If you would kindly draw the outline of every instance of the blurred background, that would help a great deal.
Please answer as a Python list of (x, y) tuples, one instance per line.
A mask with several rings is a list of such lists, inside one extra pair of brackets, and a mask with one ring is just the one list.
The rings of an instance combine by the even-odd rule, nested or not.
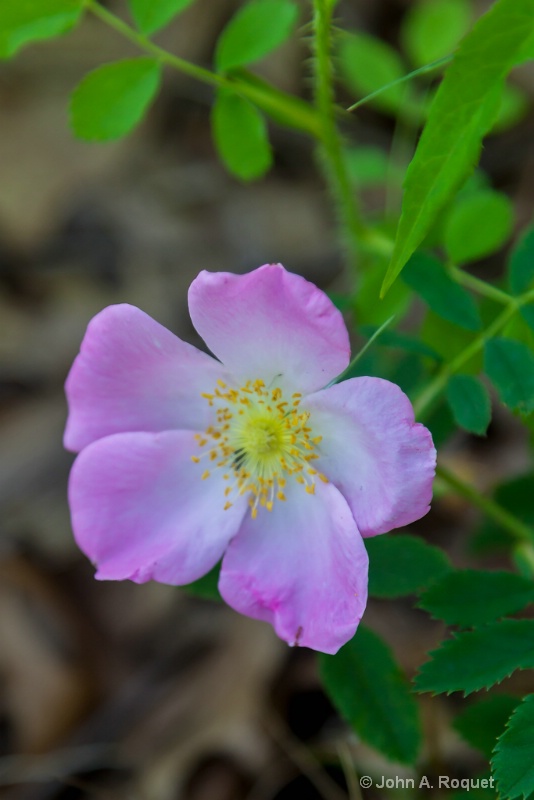
[[(266, 625), (243, 618), (221, 605), (158, 584), (96, 583), (92, 568), (73, 543), (66, 500), (67, 480), (72, 457), (61, 449), (66, 410), (62, 386), (91, 316), (116, 301), (135, 304), (190, 342), (202, 346), (191, 325), (186, 304), (187, 287), (200, 270), (241, 272), (276, 260), (339, 296), (347, 287), (332, 209), (308, 139), (271, 125), (276, 165), (266, 178), (246, 186), (230, 177), (217, 159), (209, 129), (211, 90), (176, 73), (166, 72), (163, 88), (144, 123), (123, 142), (99, 145), (75, 141), (68, 127), (67, 96), (90, 68), (138, 52), (95, 19), (89, 19), (67, 37), (25, 48), (12, 62), (0, 62), (0, 795), (11, 800), (130, 798), (134, 800), (283, 800), (293, 798), (339, 800), (345, 791), (344, 765), (352, 759), (363, 774), (412, 774), (388, 764), (348, 733), (320, 689), (313, 652), (288, 649)], [(534, 188), (534, 73), (524, 68), (514, 80), (522, 95), (509, 123), (487, 140), (481, 165), (493, 185), (512, 197), (519, 227), (532, 216)], [(524, 432), (507, 413), (497, 413), (486, 440), (457, 435), (444, 452), (450, 463), (482, 489), (530, 467)], [(365, 621), (386, 637), (410, 677), (444, 630), (407, 601), (374, 601), (369, 606)], [(218, 34), (239, 5), (238, 0), (198, 0), (157, 39), (163, 46), (196, 63), (209, 65)], [(461, 777), (483, 767), (482, 756), (462, 743), (448, 726), (456, 699), (422, 697), (427, 771)], [(427, 517), (410, 530), (446, 548), (456, 565), (504, 565), (498, 555), (472, 556), (464, 539), (477, 520), (460, 499), (442, 498)], [(343, 28), (368, 31), (396, 48), (411, 0), (344, 0), (338, 5)], [(257, 71), (281, 88), (309, 99), (311, 87), (305, 36), (289, 42), (260, 64)], [(365, 107), (348, 131), (357, 143), (388, 153), (393, 140), (410, 155), (416, 134), (398, 135), (399, 123), (383, 109)], [(369, 213), (384, 206), (384, 185), (369, 155), (357, 168)], [(477, 266), (485, 276), (499, 276), (502, 253)], [(393, 181), (388, 200), (398, 204), (400, 180)], [(341, 87), (340, 98), (348, 106), (355, 97)], [(124, 5), (110, 0), (106, 5), (121, 14)], [(307, 22), (308, 5), (302, 2), (302, 25)]]

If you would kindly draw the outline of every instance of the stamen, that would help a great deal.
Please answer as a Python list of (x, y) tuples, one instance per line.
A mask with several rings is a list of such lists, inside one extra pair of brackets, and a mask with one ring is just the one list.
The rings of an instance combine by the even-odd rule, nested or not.
[[(313, 436), (313, 421), (309, 412), (300, 410), (302, 394), (295, 391), (288, 400), (284, 400), (282, 389), (273, 384), (275, 379), (266, 387), (264, 380), (247, 380), (241, 388), (233, 388), (218, 379), (212, 393), (201, 393), (211, 407), (215, 406), (214, 419), (203, 434), (194, 434), (199, 447), (206, 448), (202, 454), (190, 456), (195, 465), (207, 457), (211, 467), (227, 467), (222, 477), (225, 482), (223, 508), (228, 509), (232, 504), (228, 497), (235, 491), (237, 496), (247, 495), (252, 519), (256, 518), (261, 507), (272, 511), (276, 501), (286, 502), (284, 490), (290, 478), (296, 485), (302, 485), (308, 495), (315, 495), (316, 478), (328, 483), (326, 477), (310, 466), (310, 462), (320, 457), (316, 449), (322, 440), (322, 436)], [(203, 481), (211, 475), (207, 469), (200, 474)]]

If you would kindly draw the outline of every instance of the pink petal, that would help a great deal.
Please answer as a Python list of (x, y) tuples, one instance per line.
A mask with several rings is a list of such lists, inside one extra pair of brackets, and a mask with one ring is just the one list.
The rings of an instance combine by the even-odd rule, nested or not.
[(241, 380), (263, 379), (267, 385), (276, 377), (279, 385), (291, 387), (301, 392), (313, 391), (324, 386), (346, 368), (351, 354), (347, 331), (341, 315), (325, 294), (303, 278), (288, 272), (279, 264), (268, 264), (244, 275), (201, 272), (189, 289), (189, 307), (193, 324), (210, 349), (228, 368), (230, 372)]
[(279, 636), (291, 645), (302, 645), (327, 653), (334, 653), (354, 635), (366, 605), (368, 558), (363, 542), (346, 502), (334, 486), (321, 483), (316, 486), (316, 495), (307, 494), (301, 486), (288, 487), (286, 502), (276, 501), (271, 512), (261, 507), (255, 520), (247, 513), (237, 537), (232, 540), (224, 556), (219, 585), (220, 592), (227, 603), (241, 613), (271, 623)]
[(181, 340), (138, 308), (125, 304), (107, 307), (91, 320), (77, 357), (67, 378), (66, 391), (69, 407), (69, 415), (64, 439), (65, 447), (76, 452), (92, 442), (110, 434), (128, 431), (158, 431), (176, 428), (202, 430), (209, 424), (210, 409), (200, 393), (212, 391), (218, 378), (225, 379), (226, 373), (217, 361)]
[(315, 434), (324, 436), (317, 450), (321, 457), (313, 464), (336, 485), (345, 497), (363, 536), (379, 534), (415, 521), (428, 513), (436, 462), (436, 453), (430, 433), (422, 424), (416, 423), (410, 401), (398, 386), (382, 379), (370, 377), (360, 377), (340, 383), (304, 399), (301, 406), (311, 413), (309, 424)]
[(170, 584), (188, 584), (204, 574), (221, 558), (229, 540), (237, 531), (247, 507), (244, 496), (225, 512), (224, 482), (221, 469), (215, 469), (209, 478), (202, 480), (201, 475), (207, 465), (193, 463), (190, 456), (198, 454), (198, 446), (190, 431), (172, 431), (160, 433), (123, 433), (100, 439), (83, 450), (74, 463), (69, 484), (69, 500), (75, 537), (80, 548), (98, 567), (96, 578), (114, 580), (129, 579), (141, 583), (151, 579)]

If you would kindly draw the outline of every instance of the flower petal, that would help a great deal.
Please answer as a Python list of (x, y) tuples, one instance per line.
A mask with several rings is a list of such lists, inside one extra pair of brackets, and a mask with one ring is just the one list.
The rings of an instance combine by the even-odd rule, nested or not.
[(348, 380), (305, 398), (301, 406), (311, 413), (310, 422), (314, 433), (324, 437), (317, 450), (321, 457), (313, 464), (338, 487), (346, 499), (363, 536), (379, 534), (415, 521), (428, 513), (436, 462), (436, 453), (430, 433), (422, 424), (416, 423), (410, 401), (398, 386), (385, 380), (371, 377), (362, 377)]
[(366, 605), (368, 560), (365, 548), (347, 503), (334, 486), (317, 484), (315, 496), (308, 494), (296, 483), (287, 494), (287, 502), (276, 501), (271, 512), (261, 507), (255, 520), (247, 514), (237, 536), (231, 542), (224, 557), (219, 584), (221, 594), (227, 603), (241, 613), (272, 623), (278, 636), (292, 645), (302, 645), (327, 653), (334, 653), (354, 635)]
[(73, 465), (69, 486), (69, 500), (75, 537), (80, 548), (98, 567), (97, 578), (115, 580), (129, 579), (141, 583), (151, 579), (170, 584), (188, 584), (204, 574), (220, 559), (229, 540), (237, 531), (247, 507), (244, 496), (225, 512), (223, 471), (217, 468), (207, 480), (200, 480), (205, 466), (191, 462), (191, 454), (198, 454), (198, 445), (189, 431), (170, 431), (161, 433), (123, 433), (100, 439), (83, 450)]
[(138, 308), (124, 304), (107, 307), (91, 320), (77, 357), (67, 378), (66, 385), (69, 413), (64, 440), (67, 449), (77, 452), (93, 441), (114, 433), (130, 431), (157, 431), (173, 429), (203, 430), (209, 425), (210, 411), (207, 403), (200, 397), (201, 393), (212, 391), (218, 378), (225, 380), (226, 372), (217, 361), (181, 340)]
[(276, 377), (280, 383), (303, 392), (314, 391), (324, 386), (346, 368), (350, 357), (348, 334), (342, 316), (323, 292), (300, 276), (288, 272), (279, 264), (267, 264), (245, 275), (201, 272), (191, 285), (189, 292), (189, 307), (193, 324), (210, 349), (237, 378), (244, 380), (262, 378), (267, 384)]

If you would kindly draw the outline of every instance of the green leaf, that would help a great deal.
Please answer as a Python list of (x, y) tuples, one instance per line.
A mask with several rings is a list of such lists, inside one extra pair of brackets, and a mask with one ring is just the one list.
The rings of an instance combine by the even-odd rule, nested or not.
[(414, 536), (401, 534), (384, 536), (368, 537), (364, 541), (369, 557), (369, 594), (376, 597), (393, 598), (415, 593), (428, 586), (451, 569), (449, 561), (443, 551)]
[(534, 582), (518, 574), (502, 571), (461, 570), (449, 573), (432, 585), (420, 598), (419, 606), (447, 624), (469, 627), (495, 621), (500, 617), (520, 611), (530, 603), (534, 602)]
[(446, 397), (456, 422), (459, 426), (470, 432), (481, 436), (485, 434), (491, 419), (491, 402), (486, 387), (475, 377), (468, 375), (455, 375), (449, 379), (446, 392)]
[(402, 213), (397, 232), (393, 255), (383, 285), (383, 293), (391, 286), (412, 254), (423, 240), (437, 216), (458, 189), (478, 160), (482, 139), (493, 123), (497, 114), (504, 78), (514, 65), (526, 43), (534, 31), (534, 0), (497, 0), (463, 40), (437, 92), (429, 112), (428, 120), (406, 175)]
[[(383, 41), (368, 34), (359, 33), (343, 34), (340, 40), (339, 51), (339, 62), (342, 76), (348, 88), (359, 97), (367, 96), (386, 85), (404, 77), (406, 69), (399, 54), (391, 47)], [(372, 101), (375, 106), (389, 112), (396, 112), (401, 108), (406, 99), (407, 87), (402, 84), (394, 86), (380, 94)]]
[(432, 256), (418, 251), (410, 259), (404, 270), (403, 277), (404, 282), (420, 295), (434, 312), (443, 318), (467, 330), (479, 330), (482, 324), (477, 306), (472, 296), (449, 276), (441, 262)]
[(334, 656), (321, 655), (319, 662), (323, 685), (341, 715), (345, 718), (361, 739), (394, 761), (411, 764), (416, 760), (421, 738), (418, 708), (405, 677), (396, 662), (389, 646), (374, 632), (360, 625), (355, 637)]
[(466, 0), (424, 0), (411, 6), (404, 19), (401, 28), (401, 39), (405, 50), (416, 67), (423, 66), (441, 58), (453, 52), (459, 41), (469, 28), (472, 14), (470, 3)]
[(489, 759), (495, 746), (496, 741), (503, 731), (510, 715), (519, 703), (519, 699), (509, 695), (494, 695), (486, 699), (471, 704), (455, 718), (453, 726), (470, 745), (478, 749)]
[(534, 694), (529, 694), (523, 698), (522, 704), (518, 705), (509, 720), (506, 730), (498, 741), (492, 763), (492, 768), (496, 779), (499, 796), (511, 800), (517, 797), (529, 798), (534, 792), (534, 761), (533, 757), (534, 727)]
[(72, 28), (81, 15), (83, 5), (82, 0), (4, 0), (0, 5), (0, 58), (8, 58), (15, 54), (22, 46), (29, 42), (47, 39), (61, 34)]
[(169, 23), (173, 17), (181, 12), (191, 4), (194, 0), (129, 0), (132, 15), (138, 28), (143, 34), (148, 35), (152, 34)]
[(289, 0), (254, 0), (241, 7), (223, 31), (218, 41), (215, 54), (215, 63), (218, 70), (225, 71), (258, 61), (279, 46), (290, 36), (298, 18), (299, 12), (298, 6)]
[(72, 95), (70, 109), (72, 127), (77, 137), (91, 141), (117, 139), (129, 133), (141, 120), (145, 111), (159, 88), (161, 67), (154, 59), (143, 58), (126, 59), (99, 67), (85, 76)]
[(264, 119), (258, 110), (248, 101), (231, 92), (219, 91), (212, 111), (212, 130), (218, 153), (229, 171), (237, 177), (245, 181), (256, 179), (264, 175), (272, 165), (272, 155)]
[[(520, 295), (529, 290), (534, 288), (534, 226), (530, 226), (520, 239), (513, 250), (509, 262), (509, 283), (511, 290), (514, 294)], [(534, 329), (534, 301), (521, 308), (521, 313), (526, 322)]]
[(466, 695), (474, 691), (489, 687), (501, 681), (517, 669), (534, 668), (534, 620), (503, 620), (472, 631), (463, 632), (444, 642), (440, 648), (430, 653), (432, 659), (423, 665), (415, 681), (417, 691), (439, 693), (463, 690)]
[(520, 342), (503, 338), (493, 338), (486, 343), (484, 354), (484, 370), (498, 391), (502, 401), (511, 408), (525, 413), (529, 413), (534, 410), (534, 355), (528, 347)]
[(453, 262), (460, 264), (479, 259), (496, 251), (506, 242), (511, 233), (514, 219), (513, 206), (508, 197), (495, 191), (481, 190), (459, 199), (452, 209), (446, 221), (444, 233), (444, 242), (448, 255)]
[(218, 584), (221, 565), (218, 564), (206, 574), (192, 583), (181, 587), (188, 593), (206, 599), (221, 601), (221, 597), (218, 590)]

